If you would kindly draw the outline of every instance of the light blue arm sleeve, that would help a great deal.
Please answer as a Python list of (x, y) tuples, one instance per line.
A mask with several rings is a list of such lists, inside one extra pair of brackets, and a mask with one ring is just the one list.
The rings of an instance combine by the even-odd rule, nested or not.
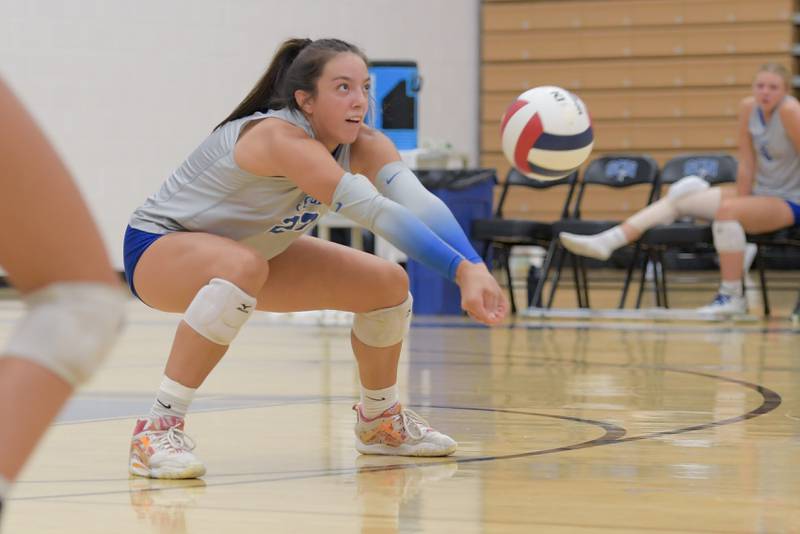
[(341, 179), (333, 195), (331, 209), (361, 225), (385, 239), (412, 258), (430, 267), (448, 279), (454, 281), (457, 267), (464, 258), (461, 254), (437, 235), (408, 209), (380, 194), (369, 180), (364, 176), (345, 173)]
[(437, 197), (425, 188), (415, 174), (401, 160), (385, 165), (378, 173), (375, 181), (379, 192), (388, 198), (406, 207), (431, 229), (442, 239), (472, 263), (478, 263), (483, 260), (477, 253), (449, 208)]

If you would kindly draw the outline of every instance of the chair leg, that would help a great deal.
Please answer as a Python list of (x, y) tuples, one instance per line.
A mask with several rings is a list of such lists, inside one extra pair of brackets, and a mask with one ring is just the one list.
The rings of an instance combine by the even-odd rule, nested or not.
[(547, 308), (551, 308), (558, 285), (560, 279), (561, 271), (563, 267), (563, 262), (565, 254), (565, 249), (559, 245), (557, 245), (556, 254), (556, 271), (554, 272), (553, 279), (551, 283), (551, 289), (550, 294), (548, 299)]
[(575, 284), (576, 296), (579, 308), (583, 308), (585, 307), (584, 303), (581, 280), (579, 274), (579, 264), (580, 260), (576, 255), (571, 255), (572, 261), (572, 268), (574, 283)]
[(584, 259), (582, 258), (578, 258), (579, 262), (579, 272), (582, 282), (583, 295), (584, 303), (586, 308), (590, 308), (588, 284), (588, 277)]
[(661, 298), (661, 294), (660, 285), (661, 281), (658, 272), (657, 261), (654, 256), (651, 260), (648, 265), (648, 269), (652, 269), (653, 279), (652, 289), (656, 307), (662, 307)]
[(633, 257), (627, 269), (620, 300), (618, 307), (618, 309), (623, 309), (624, 307), (633, 273), (634, 267), (641, 252), (641, 242), (637, 242), (634, 251)]
[(516, 315), (517, 311), (517, 308), (515, 300), (513, 284), (512, 275), (510, 267), (510, 255), (511, 251), (510, 248), (503, 248), (503, 264), (506, 275), (508, 287), (511, 310), (512, 314)]
[(646, 278), (646, 271), (648, 262), (649, 262), (652, 251), (649, 251), (645, 254), (643, 254), (642, 263), (640, 270), (640, 275), (639, 286), (637, 294), (635, 309), (640, 309), (641, 305), (642, 298), (644, 293), (644, 289)]
[(765, 263), (763, 259), (762, 246), (758, 245), (756, 256), (756, 261), (758, 266), (762, 295), (764, 314), (765, 316), (769, 316), (771, 312), (768, 297), (768, 292), (765, 271)]
[(650, 264), (646, 267), (652, 267), (653, 273), (653, 292), (655, 300), (656, 307), (661, 307), (661, 287), (659, 275), (658, 270), (658, 265), (659, 261), (658, 257), (658, 253), (655, 249), (651, 255)]
[(556, 241), (552, 240), (549, 245), (547, 253), (544, 260), (541, 274), (533, 295), (532, 301), (534, 306), (535, 306), (542, 301), (542, 295), (544, 290), (544, 286), (549, 275), (549, 272), (551, 267), (554, 254), (556, 251)]
[(662, 299), (661, 299), (663, 307), (667, 309), (669, 308), (668, 300), (667, 295), (667, 270), (665, 266), (664, 256), (663, 249), (658, 252), (659, 256), (659, 272), (661, 280)]

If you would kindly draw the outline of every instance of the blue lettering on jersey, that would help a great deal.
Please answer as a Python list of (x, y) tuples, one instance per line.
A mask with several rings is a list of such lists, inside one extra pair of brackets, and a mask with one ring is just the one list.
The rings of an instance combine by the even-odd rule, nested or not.
[(301, 211), (306, 211), (309, 207), (318, 206), (322, 203), (309, 195), (306, 195), (301, 202), (301, 203), (296, 206), (296, 210), (300, 212)]
[(766, 160), (771, 161), (773, 160), (769, 152), (766, 144), (761, 144), (760, 147), (760, 151), (762, 155)]
[(300, 203), (296, 206), (296, 210), (301, 213), (283, 219), (281, 223), (275, 225), (268, 230), (270, 233), (299, 232), (303, 232), (319, 218), (319, 213), (314, 209), (322, 203), (308, 195), (306, 195)]

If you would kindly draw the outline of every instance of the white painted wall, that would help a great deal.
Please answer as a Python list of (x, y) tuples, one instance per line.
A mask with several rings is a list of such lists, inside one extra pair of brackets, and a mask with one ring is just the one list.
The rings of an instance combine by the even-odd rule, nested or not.
[(425, 84), (419, 102), (421, 140), (447, 141), (469, 154), (474, 165), (478, 155), (479, 0), (143, 0), (0, 0), (0, 73), (29, 108), (73, 172), (98, 221), (116, 267), (122, 269), (122, 235), (130, 212), (152, 193), (181, 161), (238, 103), (264, 71), (277, 45), (287, 37), (339, 37), (361, 46), (372, 59), (416, 59)]

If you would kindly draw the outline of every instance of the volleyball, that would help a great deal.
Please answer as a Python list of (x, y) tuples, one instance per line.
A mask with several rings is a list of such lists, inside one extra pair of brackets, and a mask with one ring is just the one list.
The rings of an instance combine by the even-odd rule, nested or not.
[(578, 96), (562, 88), (554, 86), (541, 86), (524, 91), (508, 108), (501, 122), (502, 149), (506, 158), (517, 170), (528, 177), (540, 180), (555, 180), (567, 176), (583, 164), (591, 152), (594, 139), (590, 116), (586, 106)]

